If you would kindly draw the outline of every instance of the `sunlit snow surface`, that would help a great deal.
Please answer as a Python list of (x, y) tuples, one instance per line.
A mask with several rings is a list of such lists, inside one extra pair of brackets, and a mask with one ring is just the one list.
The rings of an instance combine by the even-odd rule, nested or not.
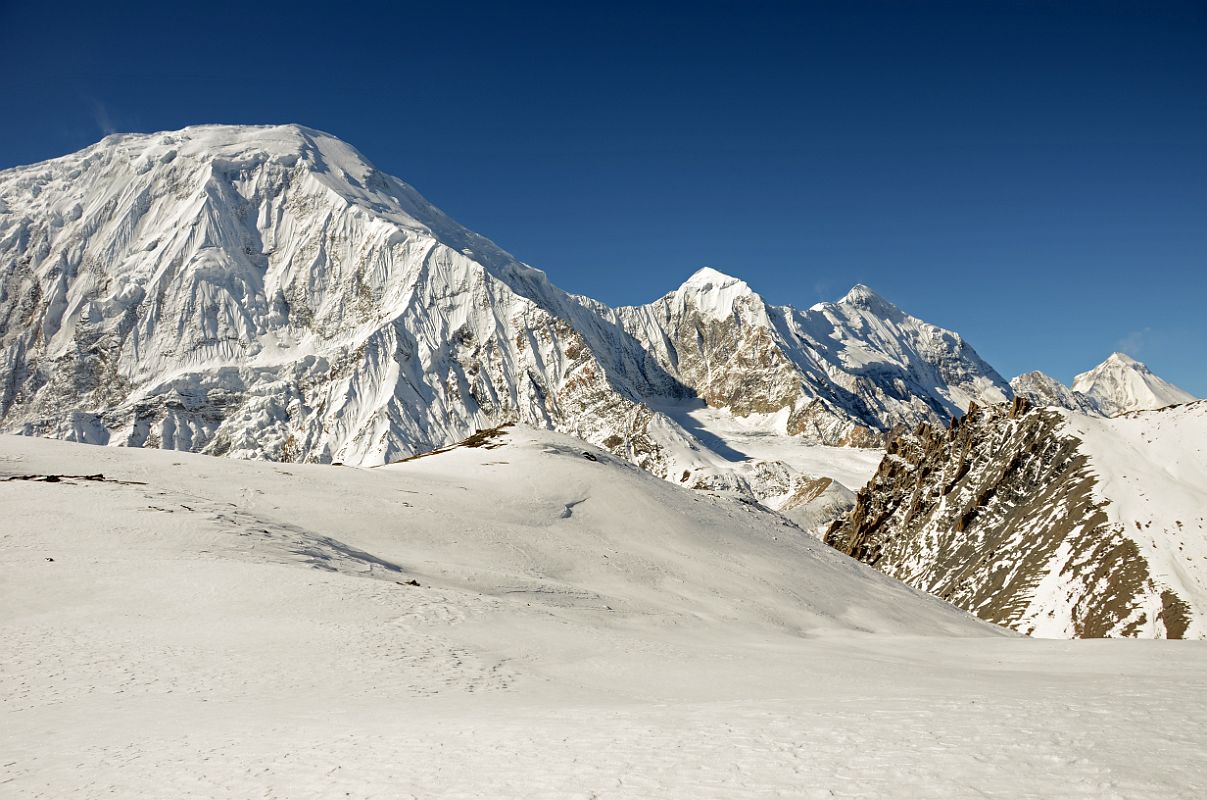
[(1153, 374), (1147, 366), (1124, 354), (1116, 352), (1095, 368), (1075, 377), (1072, 389), (1094, 400), (1109, 416), (1134, 411), (1156, 409), (1171, 405), (1191, 402), (1196, 399), (1193, 395)]
[(1083, 441), (1082, 450), (1090, 458), (1090, 467), (1097, 477), (1096, 494), (1106, 502), (1107, 518), (1133, 540), (1157, 579), (1200, 613), (1194, 614), (1187, 636), (1207, 637), (1201, 611), (1207, 608), (1207, 401), (1198, 401), (1151, 411), (1132, 412), (1108, 420), (1066, 412), (1068, 429)]
[(173, 452), (98, 447), (0, 436), (0, 797), (539, 798), (953, 797), (1190, 798), (1202, 796), (1207, 768), (1207, 648), (1200, 642), (1030, 640), (1002, 633), (842, 557), (772, 515), (665, 483), (566, 436), (513, 428), (500, 440), (374, 470), (219, 460)]

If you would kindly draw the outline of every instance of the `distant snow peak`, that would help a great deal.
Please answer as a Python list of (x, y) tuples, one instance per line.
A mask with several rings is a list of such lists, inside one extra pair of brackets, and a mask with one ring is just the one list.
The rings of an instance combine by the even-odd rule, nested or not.
[(741, 280), (710, 267), (705, 267), (698, 270), (685, 281), (674, 294), (681, 307), (689, 305), (703, 315), (710, 318), (725, 318), (733, 313), (735, 303), (741, 298), (759, 299), (748, 284)]
[(1102, 412), (1097, 403), (1093, 398), (1069, 388), (1050, 376), (1040, 371), (1032, 371), (1015, 377), (1010, 383), (1015, 395), (1027, 398), (1033, 405), (1042, 406), (1059, 407), (1092, 415), (1101, 416)]
[(682, 284), (681, 289), (696, 288), (706, 288), (714, 286), (727, 286), (733, 284), (746, 284), (738, 278), (720, 271), (712, 267), (705, 266), (697, 270)]
[(1072, 389), (1094, 399), (1106, 414), (1112, 416), (1133, 411), (1153, 409), (1190, 402), (1196, 399), (1193, 395), (1155, 375), (1146, 365), (1121, 352), (1115, 352), (1096, 367), (1075, 377)]
[(1143, 363), (1120, 351), (1116, 351), (1110, 354), (1104, 363), (1114, 363), (1133, 366), (1147, 371), (1147, 367)]
[(1096, 368), (1077, 375), (1071, 388), (1037, 370), (1017, 376), (1010, 382), (1015, 394), (1026, 397), (1035, 405), (1065, 408), (1094, 416), (1114, 416), (1140, 410), (1149, 410), (1190, 402), (1197, 398), (1156, 376), (1146, 365), (1121, 352), (1114, 352)]
[(867, 285), (862, 283), (856, 283), (840, 301), (853, 303), (860, 302), (883, 301), (882, 297)]

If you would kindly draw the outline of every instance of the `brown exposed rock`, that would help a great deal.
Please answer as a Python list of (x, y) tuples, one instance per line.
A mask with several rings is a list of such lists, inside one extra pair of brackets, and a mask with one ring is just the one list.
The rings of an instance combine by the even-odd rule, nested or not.
[[(1146, 599), (1159, 595), (1162, 609), (1158, 617), (1168, 638), (1180, 638), (1187, 629), (1190, 608), (1172, 592), (1156, 587), (1145, 559), (1119, 526), (1108, 522), (1103, 503), (1092, 494), (1096, 478), (1079, 449), (1080, 441), (1064, 431), (1059, 412), (1033, 407), (1022, 397), (1009, 404), (972, 409), (944, 431), (926, 424), (890, 440), (886, 457), (871, 482), (857, 493), (855, 509), (826, 532), (826, 543), (914, 587), (930, 592), (989, 621), (1027, 633), (1067, 615), (1067, 634), (1079, 637), (1134, 636), (1147, 622), (1141, 607)], [(1050, 580), (1043, 592), (1064, 594), (1060, 599), (1035, 601), (1038, 586), (1055, 575), (1060, 579), (1056, 590)]]

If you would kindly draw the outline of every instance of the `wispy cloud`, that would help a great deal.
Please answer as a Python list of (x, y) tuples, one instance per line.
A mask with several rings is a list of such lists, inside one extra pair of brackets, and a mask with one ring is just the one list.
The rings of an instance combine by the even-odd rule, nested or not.
[(1139, 357), (1152, 342), (1153, 338), (1153, 329), (1147, 326), (1128, 333), (1116, 342), (1116, 349), (1121, 352), (1134, 357)]

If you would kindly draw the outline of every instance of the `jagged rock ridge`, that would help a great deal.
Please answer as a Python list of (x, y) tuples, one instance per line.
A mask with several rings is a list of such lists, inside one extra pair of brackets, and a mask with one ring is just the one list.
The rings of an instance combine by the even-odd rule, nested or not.
[(1021, 396), (1011, 406), (975, 407), (946, 430), (926, 423), (891, 440), (876, 476), (858, 493), (854, 510), (826, 533), (827, 543), (913, 586), (931, 592), (987, 620), (1033, 635), (1060, 637), (1207, 637), (1207, 460), (1200, 443), (1207, 440), (1207, 401), (1107, 420), (1051, 408), (1034, 408)]

